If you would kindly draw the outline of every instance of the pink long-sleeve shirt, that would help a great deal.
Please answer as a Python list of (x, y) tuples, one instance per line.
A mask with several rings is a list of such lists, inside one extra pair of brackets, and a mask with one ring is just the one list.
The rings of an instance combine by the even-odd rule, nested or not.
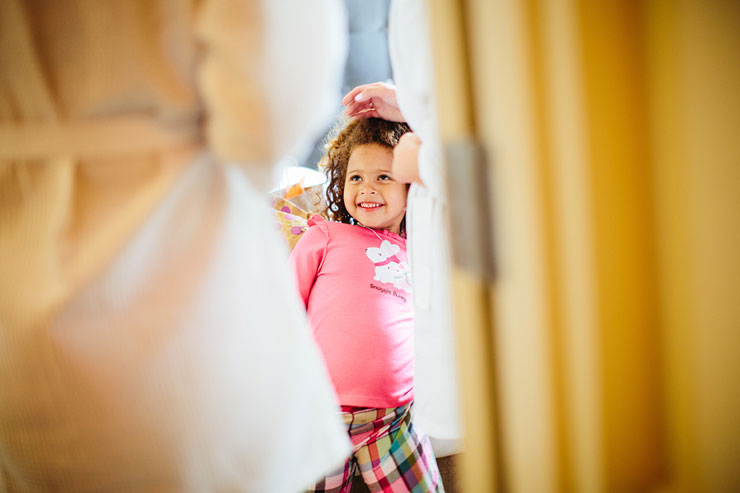
[(374, 230), (360, 226), (326, 221), (315, 215), (309, 222), (309, 228), (298, 242), (291, 255), (291, 262), (297, 277), (299, 291), (306, 306), (309, 322), (323, 354), (341, 405), (381, 408), (396, 407), (413, 401), (413, 308), (405, 239), (397, 234), (382, 230)]

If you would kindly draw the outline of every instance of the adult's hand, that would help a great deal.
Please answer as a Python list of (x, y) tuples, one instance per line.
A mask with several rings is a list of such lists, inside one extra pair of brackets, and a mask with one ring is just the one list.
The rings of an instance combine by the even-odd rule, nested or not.
[(398, 106), (396, 99), (396, 89), (393, 85), (381, 82), (361, 85), (355, 87), (343, 97), (342, 104), (346, 106), (345, 112), (348, 116), (360, 118), (369, 118), (371, 117), (380, 118), (391, 121), (404, 122), (405, 120)]

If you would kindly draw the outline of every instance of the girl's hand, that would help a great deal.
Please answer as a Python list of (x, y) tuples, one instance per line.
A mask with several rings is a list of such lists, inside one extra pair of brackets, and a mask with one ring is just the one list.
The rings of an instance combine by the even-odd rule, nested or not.
[(404, 122), (405, 119), (401, 113), (396, 100), (396, 91), (395, 86), (381, 82), (361, 85), (355, 87), (343, 97), (342, 104), (347, 106), (345, 113), (349, 116), (359, 118), (368, 118), (373, 117), (398, 122)]
[(418, 172), (418, 157), (421, 141), (414, 132), (406, 132), (400, 139), (393, 152), (392, 171), (395, 180), (404, 183), (416, 183), (423, 184)]

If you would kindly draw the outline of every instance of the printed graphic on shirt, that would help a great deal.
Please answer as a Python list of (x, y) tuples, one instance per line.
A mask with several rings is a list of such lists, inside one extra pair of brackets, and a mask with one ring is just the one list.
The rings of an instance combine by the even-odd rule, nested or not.
[(385, 288), (376, 284), (370, 283), (370, 287), (379, 291), (385, 294), (391, 295), (402, 300), (405, 304), (407, 301), (406, 297), (394, 289)]
[(374, 280), (384, 283), (391, 284), (396, 288), (409, 292), (411, 291), (409, 265), (405, 262), (399, 262), (391, 260), (391, 258), (399, 259), (395, 255), (400, 252), (401, 248), (387, 240), (383, 240), (380, 247), (371, 247), (366, 249), (366, 255), (375, 265), (375, 275)]

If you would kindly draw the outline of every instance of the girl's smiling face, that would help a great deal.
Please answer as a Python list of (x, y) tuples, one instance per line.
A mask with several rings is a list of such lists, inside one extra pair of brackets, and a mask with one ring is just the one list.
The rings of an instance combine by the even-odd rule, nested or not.
[(379, 229), (386, 229), (394, 233), (400, 233), (400, 226), (405, 214), (407, 195), (407, 186), (394, 180), (391, 170), (393, 150), (382, 145), (370, 143), (357, 146), (353, 149), (349, 158), (345, 181), (343, 198), (345, 207), (351, 216), (364, 226)]

